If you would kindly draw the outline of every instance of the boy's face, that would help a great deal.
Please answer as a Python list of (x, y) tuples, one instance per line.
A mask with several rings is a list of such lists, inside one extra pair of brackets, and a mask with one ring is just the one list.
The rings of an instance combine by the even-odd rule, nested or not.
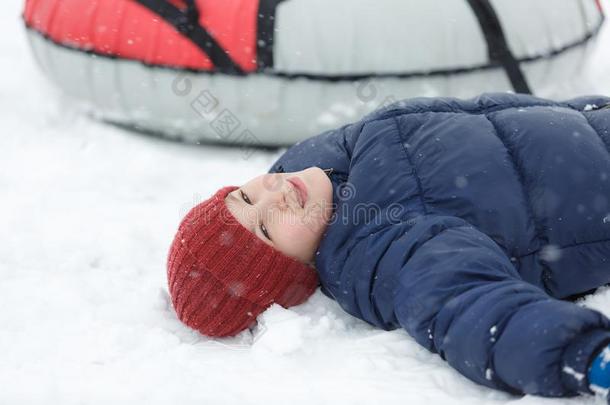
[(315, 254), (332, 212), (332, 184), (324, 171), (317, 167), (312, 167), (299, 172), (287, 173), (267, 173), (254, 178), (227, 195), (225, 202), (228, 209), (241, 224), (266, 243), (287, 255), (307, 264), (314, 265)]

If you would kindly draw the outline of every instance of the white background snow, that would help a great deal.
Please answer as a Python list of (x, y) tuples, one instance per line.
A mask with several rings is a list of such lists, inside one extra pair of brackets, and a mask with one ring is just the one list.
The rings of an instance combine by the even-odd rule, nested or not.
[[(82, 113), (46, 82), (30, 56), (20, 18), (22, 0), (5, 0), (0, 23), (0, 225), (0, 404), (96, 404), (119, 403), (164, 404), (287, 404), (459, 404), (594, 404), (595, 399), (545, 399), (530, 396), (519, 398), (476, 385), (455, 372), (438, 357), (422, 349), (402, 330), (387, 332), (372, 327), (344, 313), (337, 304), (318, 291), (306, 304), (289, 309), (273, 306), (259, 317), (261, 327), (255, 336), (246, 332), (232, 339), (211, 340), (188, 329), (177, 320), (168, 302), (165, 271), (167, 249), (178, 223), (186, 210), (224, 185), (242, 183), (255, 174), (265, 172), (282, 151), (269, 152), (259, 151), (245, 161), (238, 149), (218, 146), (194, 147), (138, 135), (93, 120)], [(610, 94), (610, 24), (607, 24), (587, 75), (591, 80), (578, 80), (580, 93)], [(610, 290), (602, 289), (584, 302), (610, 316)], [(559, 98), (565, 85), (557, 87)]]

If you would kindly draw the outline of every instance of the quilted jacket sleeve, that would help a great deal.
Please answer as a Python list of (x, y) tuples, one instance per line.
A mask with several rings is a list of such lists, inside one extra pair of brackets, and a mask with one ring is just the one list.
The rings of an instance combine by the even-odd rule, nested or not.
[(394, 286), (391, 295), (392, 319), (419, 343), (431, 351), (435, 352), (466, 377), (480, 384), (510, 392), (554, 396), (567, 396), (587, 391), (586, 367), (595, 350), (610, 341), (610, 321), (599, 312), (565, 301), (553, 299), (539, 288), (523, 281), (504, 251), (489, 237), (460, 218), (448, 216), (426, 216), (404, 232), (397, 232), (392, 239), (380, 244), (371, 239), (381, 239), (401, 224), (391, 225), (385, 230), (358, 241), (351, 251), (356, 252), (368, 247), (367, 257), (374, 257), (375, 263), (346, 259), (339, 284), (333, 292), (340, 296), (342, 292), (356, 297), (339, 297), (338, 301), (351, 313), (373, 324), (380, 324), (379, 316), (388, 318), (386, 298), (388, 286)]

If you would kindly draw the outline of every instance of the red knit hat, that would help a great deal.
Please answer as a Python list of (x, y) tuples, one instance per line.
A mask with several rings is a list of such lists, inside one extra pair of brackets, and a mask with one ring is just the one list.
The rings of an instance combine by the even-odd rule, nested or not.
[(215, 337), (235, 335), (255, 323), (257, 316), (275, 302), (286, 308), (300, 304), (315, 292), (319, 279), (315, 269), (275, 249), (261, 240), (247, 228), (240, 224), (227, 208), (224, 198), (238, 186), (227, 186), (219, 190), (210, 198), (191, 209), (181, 222), (168, 254), (167, 265), (168, 286), (174, 308), (180, 320), (190, 327), (205, 335)]

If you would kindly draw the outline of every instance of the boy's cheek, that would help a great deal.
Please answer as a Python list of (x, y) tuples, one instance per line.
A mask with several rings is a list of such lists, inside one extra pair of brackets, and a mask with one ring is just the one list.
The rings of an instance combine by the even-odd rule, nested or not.
[(298, 244), (309, 243), (309, 241), (316, 238), (316, 233), (314, 224), (298, 223), (287, 228), (286, 231), (285, 236), (290, 243), (296, 243)]

